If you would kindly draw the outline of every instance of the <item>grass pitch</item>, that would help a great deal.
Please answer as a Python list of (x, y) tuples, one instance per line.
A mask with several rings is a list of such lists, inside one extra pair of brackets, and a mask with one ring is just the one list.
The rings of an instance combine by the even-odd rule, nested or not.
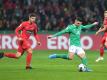
[[(25, 69), (25, 65), (26, 53), (19, 59), (18, 60), (16, 59), (4, 58), (0, 60), (0, 80), (107, 80), (107, 55), (105, 51), (105, 57), (104, 61), (97, 63), (96, 64), (95, 60), (98, 56), (99, 55), (97, 51), (86, 51), (87, 56), (88, 60), (89, 67), (93, 69), (93, 72), (78, 72), (77, 66), (82, 62), (80, 60), (76, 55), (73, 60), (54, 59), (49, 59), (48, 56), (52, 53), (59, 53), (57, 54), (63, 53), (67, 53), (67, 51), (63, 50), (37, 50), (39, 51), (34, 51), (33, 53), (32, 66), (34, 69), (27, 71)], [(15, 50), (7, 50), (10, 52), (15, 52)]]

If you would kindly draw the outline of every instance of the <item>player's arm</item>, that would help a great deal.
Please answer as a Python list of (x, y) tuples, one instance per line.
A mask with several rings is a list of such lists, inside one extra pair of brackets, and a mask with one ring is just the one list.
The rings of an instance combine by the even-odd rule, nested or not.
[(56, 34), (48, 36), (48, 38), (51, 38), (59, 36), (66, 33), (70, 32), (71, 28), (70, 30), (70, 26), (67, 27), (67, 28), (61, 31), (56, 33)]
[(40, 45), (41, 45), (40, 40), (40, 39), (37, 33), (38, 31), (38, 29), (36, 27), (34, 31), (34, 36), (37, 41), (37, 44)]
[(99, 22), (94, 22), (94, 23), (87, 25), (81, 27), (87, 29), (92, 27), (99, 24), (97, 23)]
[(96, 33), (97, 36), (98, 34), (107, 30), (107, 25), (104, 25), (104, 27), (99, 29)]
[(24, 26), (23, 27), (23, 23), (21, 23), (15, 30), (15, 32), (18, 38), (20, 38), (21, 37), (19, 31), (21, 31), (22, 30)]

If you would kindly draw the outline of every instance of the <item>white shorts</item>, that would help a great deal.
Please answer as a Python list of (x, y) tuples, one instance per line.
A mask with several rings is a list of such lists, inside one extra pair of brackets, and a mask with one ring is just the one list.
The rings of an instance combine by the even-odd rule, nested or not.
[(79, 54), (84, 53), (85, 55), (85, 52), (82, 48), (77, 46), (71, 45), (69, 48), (69, 52), (71, 52), (75, 54)]

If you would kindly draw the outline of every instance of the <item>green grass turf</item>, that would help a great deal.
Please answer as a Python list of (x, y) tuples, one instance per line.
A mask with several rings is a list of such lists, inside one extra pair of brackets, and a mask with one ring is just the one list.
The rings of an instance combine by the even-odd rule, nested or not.
[[(45, 50), (47, 51), (37, 50), (39, 51), (35, 51), (33, 52), (32, 67), (35, 68), (29, 71), (26, 71), (25, 68), (25, 62), (26, 54), (23, 55), (19, 60), (15, 59), (4, 58), (0, 60), (0, 80), (107, 80), (107, 55), (105, 52), (105, 57), (104, 61), (97, 63), (96, 64), (95, 60), (98, 56), (99, 55), (97, 51), (86, 51), (86, 53), (88, 58), (89, 68), (90, 66), (93, 70), (93, 72), (78, 72), (77, 68), (78, 64), (82, 63), (81, 62), (80, 60), (76, 55), (72, 61), (71, 60), (55, 59), (48, 59), (49, 54), (54, 53), (65, 53), (68, 51), (62, 50)], [(8, 50), (11, 52), (15, 52), (15, 50)]]

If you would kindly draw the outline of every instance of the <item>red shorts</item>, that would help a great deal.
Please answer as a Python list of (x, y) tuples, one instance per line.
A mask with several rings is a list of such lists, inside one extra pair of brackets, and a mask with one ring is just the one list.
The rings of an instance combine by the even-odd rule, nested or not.
[(101, 40), (101, 44), (106, 46), (107, 48), (107, 35), (104, 35)]
[(25, 50), (29, 49), (31, 46), (30, 40), (19, 40), (18, 43), (18, 52), (22, 53), (23, 54)]

